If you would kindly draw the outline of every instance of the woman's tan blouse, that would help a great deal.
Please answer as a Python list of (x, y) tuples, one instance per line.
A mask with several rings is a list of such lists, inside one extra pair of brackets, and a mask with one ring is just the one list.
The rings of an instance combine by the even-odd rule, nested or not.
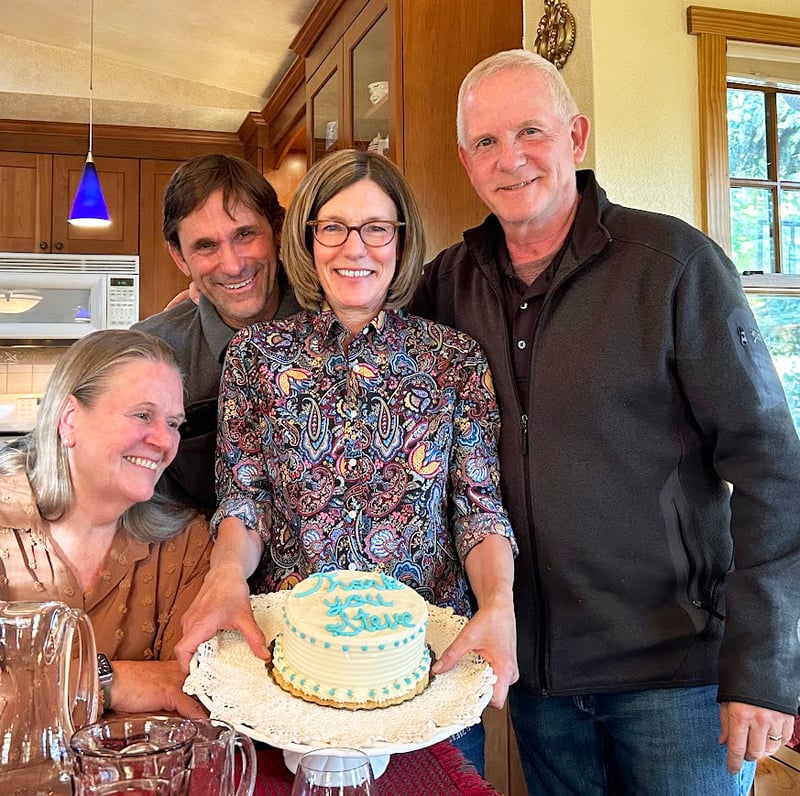
[(206, 521), (198, 518), (177, 536), (163, 543), (148, 543), (134, 540), (124, 531), (117, 532), (102, 568), (92, 588), (84, 594), (66, 563), (62, 560), (50, 534), (49, 523), (40, 516), (27, 477), (22, 475), (0, 476), (0, 600), (60, 601), (86, 612), (92, 621), (98, 651), (118, 660), (166, 660), (174, 657), (174, 647), (181, 637), (180, 619), (196, 595), (209, 568), (211, 542)]

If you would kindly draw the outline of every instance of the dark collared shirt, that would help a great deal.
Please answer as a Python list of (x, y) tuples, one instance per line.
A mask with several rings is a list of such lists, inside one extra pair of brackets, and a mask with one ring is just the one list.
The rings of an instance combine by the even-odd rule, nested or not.
[(555, 256), (546, 269), (528, 286), (516, 276), (505, 246), (501, 246), (498, 255), (498, 266), (501, 276), (506, 322), (508, 329), (515, 382), (521, 405), (526, 408), (530, 381), (531, 353), (536, 328), (545, 296), (551, 284), (560, 260), (560, 254)]
[[(236, 331), (223, 322), (213, 304), (201, 295), (199, 306), (188, 299), (176, 307), (143, 320), (133, 327), (162, 338), (172, 347), (184, 376), (186, 388), (186, 422), (181, 428), (181, 442), (175, 459), (159, 480), (157, 487), (158, 493), (202, 511), (209, 517), (217, 506), (214, 485), (214, 462), (217, 428), (217, 403), (222, 365), (227, 347)], [(292, 291), (285, 288), (275, 318), (287, 318), (300, 309)]]

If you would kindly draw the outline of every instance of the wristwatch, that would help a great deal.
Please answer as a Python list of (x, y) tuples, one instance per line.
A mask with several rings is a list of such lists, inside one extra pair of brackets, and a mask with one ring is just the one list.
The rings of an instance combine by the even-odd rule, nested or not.
[(114, 670), (108, 657), (102, 653), (97, 653), (97, 664), (99, 684), (102, 693), (103, 709), (107, 710), (111, 708), (111, 688), (114, 677)]

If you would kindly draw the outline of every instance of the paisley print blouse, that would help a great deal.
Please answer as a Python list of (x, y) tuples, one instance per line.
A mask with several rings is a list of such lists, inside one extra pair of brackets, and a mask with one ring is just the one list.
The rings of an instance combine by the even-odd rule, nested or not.
[(247, 327), (234, 337), (228, 349), (220, 389), (220, 422), (216, 469), (219, 507), (211, 523), (215, 529), (224, 517), (235, 516), (262, 536), (266, 551), (250, 585), (259, 593), (291, 587), (311, 572), (335, 569), (382, 570), (417, 590), (429, 602), (469, 615), (468, 591), (463, 562), (470, 550), (490, 534), (506, 536), (516, 551), (510, 524), (501, 503), (496, 446), (500, 423), (488, 364), (478, 344), (461, 332), (397, 311), (384, 310), (348, 343), (349, 332), (329, 308), (316, 312), (304, 311), (287, 319)]

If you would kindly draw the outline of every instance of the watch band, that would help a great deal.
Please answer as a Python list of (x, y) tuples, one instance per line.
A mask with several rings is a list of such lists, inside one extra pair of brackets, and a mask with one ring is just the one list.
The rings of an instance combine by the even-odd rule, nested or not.
[(107, 710), (111, 708), (111, 689), (114, 677), (114, 670), (108, 657), (103, 653), (97, 653), (97, 667), (99, 684), (101, 691), (103, 703), (103, 710)]

